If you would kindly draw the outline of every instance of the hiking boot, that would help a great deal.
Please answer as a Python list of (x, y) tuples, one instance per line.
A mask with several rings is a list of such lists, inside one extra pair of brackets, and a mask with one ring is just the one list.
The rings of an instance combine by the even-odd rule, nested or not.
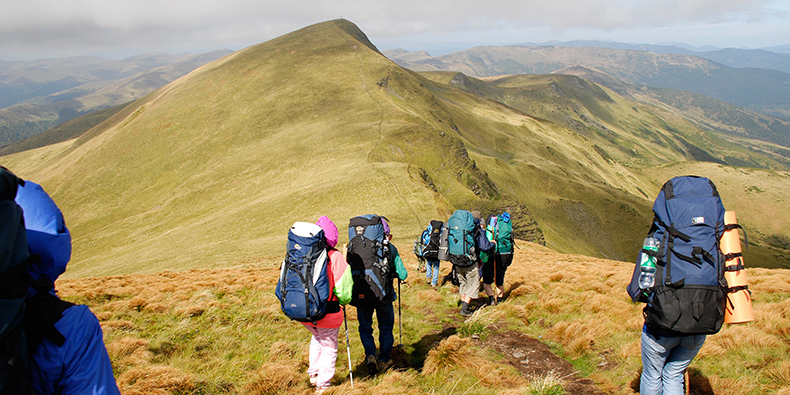
[(390, 360), (385, 362), (385, 361), (378, 360), (378, 369), (381, 373), (389, 369), (393, 366), (394, 362), (392, 359)]
[(494, 306), (498, 303), (494, 296), (489, 296), (488, 299), (487, 305), (490, 306)]
[(466, 317), (471, 316), (473, 312), (472, 311), (470, 308), (468, 303), (464, 302), (462, 302), (462, 307), (459, 313), (462, 316)]
[(377, 359), (374, 355), (368, 355), (366, 358), (366, 365), (370, 374), (374, 374), (378, 372), (378, 368)]

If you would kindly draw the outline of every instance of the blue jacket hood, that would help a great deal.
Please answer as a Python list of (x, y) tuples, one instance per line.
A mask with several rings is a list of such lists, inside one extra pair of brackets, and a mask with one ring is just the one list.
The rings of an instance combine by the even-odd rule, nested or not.
[(24, 186), (19, 187), (15, 201), (22, 208), (23, 212), (28, 242), (28, 247), (30, 254), (38, 254), (42, 257), (40, 262), (28, 266), (28, 270), (35, 281), (44, 278), (54, 281), (65, 271), (71, 256), (71, 236), (65, 224), (62, 213), (56, 204), (40, 185), (30, 181), (26, 181)]

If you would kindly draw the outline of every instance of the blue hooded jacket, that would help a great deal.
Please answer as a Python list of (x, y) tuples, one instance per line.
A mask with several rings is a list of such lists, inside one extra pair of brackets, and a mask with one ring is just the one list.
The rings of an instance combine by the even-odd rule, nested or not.
[[(61, 347), (48, 337), (44, 338), (33, 355), (29, 368), (31, 384), (37, 394), (82, 395), (120, 395), (113, 373), (109, 357), (104, 344), (102, 331), (98, 320), (88, 307), (83, 305), (75, 305), (63, 311), (62, 317), (54, 326), (66, 340)], [(65, 225), (61, 211), (40, 185), (26, 181), (24, 186), (20, 186), (15, 201), (23, 210), (29, 250), (30, 254), (40, 254), (41, 262), (27, 266), (33, 280), (54, 282), (66, 270), (66, 266), (71, 256), (71, 236)], [(29, 295), (35, 294), (35, 290), (31, 288)]]

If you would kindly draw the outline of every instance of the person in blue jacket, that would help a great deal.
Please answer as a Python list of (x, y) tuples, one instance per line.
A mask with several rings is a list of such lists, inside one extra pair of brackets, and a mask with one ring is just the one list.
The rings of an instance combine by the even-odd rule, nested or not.
[(58, 297), (54, 288), (54, 282), (65, 270), (71, 255), (71, 237), (59, 208), (41, 186), (30, 181), (25, 181), (24, 186), (19, 187), (15, 201), (22, 209), (28, 241), (28, 248), (31, 255), (40, 254), (40, 261), (29, 265), (27, 269), (34, 282), (28, 291), (27, 303), (31, 311), (44, 311), (48, 313), (26, 318), (26, 328), (39, 329), (44, 333), (33, 333), (28, 337), (39, 343), (30, 359), (28, 372), (30, 384), (36, 394), (81, 395), (120, 395), (113, 373), (111, 363), (103, 339), (103, 334), (98, 320), (88, 307), (63, 301)]

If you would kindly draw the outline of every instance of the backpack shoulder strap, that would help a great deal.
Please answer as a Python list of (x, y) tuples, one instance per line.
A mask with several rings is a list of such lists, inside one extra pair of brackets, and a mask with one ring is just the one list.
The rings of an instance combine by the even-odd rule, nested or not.
[(52, 286), (51, 282), (42, 285), (39, 281), (36, 293), (33, 297), (28, 298), (26, 304), (26, 311), (23, 325), (28, 341), (28, 349), (30, 354), (33, 354), (42, 340), (47, 337), (54, 341), (60, 348), (65, 342), (65, 337), (55, 328), (55, 324), (61, 319), (65, 310), (76, 305), (73, 303), (64, 301), (50, 293)]

